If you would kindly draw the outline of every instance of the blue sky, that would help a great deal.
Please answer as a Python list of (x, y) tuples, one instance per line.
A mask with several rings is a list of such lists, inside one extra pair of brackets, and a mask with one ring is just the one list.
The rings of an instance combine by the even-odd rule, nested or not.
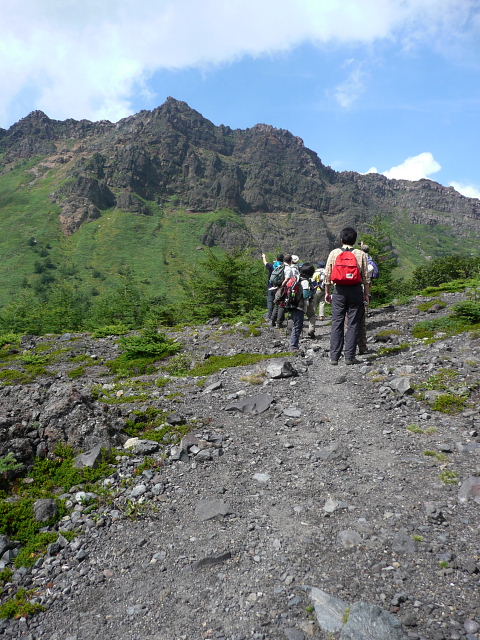
[(262, 122), (292, 131), (335, 170), (378, 171), (392, 178), (417, 179), (428, 177), (472, 197), (480, 197), (479, 145), (480, 79), (480, 0), (227, 0), (85, 0), (81, 4), (74, 0), (0, 0), (0, 69), (5, 80), (0, 89), (0, 126), (7, 127), (34, 109), (41, 109), (53, 118), (119, 119), (143, 109), (153, 109), (170, 96), (183, 100), (215, 123), (242, 129)]

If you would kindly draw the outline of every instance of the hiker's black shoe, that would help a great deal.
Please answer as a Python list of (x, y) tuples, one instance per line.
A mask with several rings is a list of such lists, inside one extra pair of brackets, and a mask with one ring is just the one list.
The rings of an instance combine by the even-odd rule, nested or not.
[(345, 362), (346, 365), (350, 365), (361, 364), (361, 361), (360, 361), (355, 358), (353, 359), (346, 359)]

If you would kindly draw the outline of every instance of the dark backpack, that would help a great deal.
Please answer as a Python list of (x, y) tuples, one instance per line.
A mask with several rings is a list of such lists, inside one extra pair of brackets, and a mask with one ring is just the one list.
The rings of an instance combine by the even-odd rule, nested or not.
[(285, 264), (282, 263), (273, 270), (270, 276), (269, 281), (269, 286), (273, 287), (277, 287), (281, 285), (284, 279)]
[(378, 265), (368, 253), (367, 255), (367, 261), (369, 266), (370, 264), (373, 269), (374, 270), (369, 270), (370, 278), (375, 279), (379, 277), (379, 269)]
[(355, 256), (352, 249), (344, 249), (337, 257), (333, 266), (331, 277), (332, 282), (339, 285), (355, 285), (362, 282), (362, 275)]

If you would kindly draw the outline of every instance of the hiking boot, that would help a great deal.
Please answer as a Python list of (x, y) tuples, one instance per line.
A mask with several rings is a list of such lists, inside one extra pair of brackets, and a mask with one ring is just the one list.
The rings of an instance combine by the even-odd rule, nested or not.
[(359, 364), (363, 363), (355, 358), (352, 359), (346, 359), (345, 362), (346, 365), (351, 365)]
[(308, 332), (308, 338), (313, 339), (317, 338), (316, 337), (315, 333), (313, 332)]
[(358, 351), (358, 355), (364, 355), (369, 353), (369, 351), (366, 347), (365, 349), (359, 349)]

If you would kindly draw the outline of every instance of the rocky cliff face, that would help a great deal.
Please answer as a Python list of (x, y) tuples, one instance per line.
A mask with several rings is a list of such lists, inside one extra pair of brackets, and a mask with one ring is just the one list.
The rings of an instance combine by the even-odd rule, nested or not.
[(259, 233), (267, 232), (266, 246), (278, 247), (289, 226), (285, 221), (285, 214), (295, 214), (294, 226), (300, 247), (308, 256), (313, 243), (325, 251), (331, 246), (340, 228), (346, 224), (354, 224), (360, 227), (377, 215), (407, 215), (412, 223), (449, 226), (454, 235), (462, 236), (478, 230), (480, 225), (480, 201), (463, 197), (454, 190), (428, 180), (415, 182), (390, 180), (380, 175), (362, 175), (352, 172), (339, 173), (324, 165), (315, 153), (304, 146), (301, 139), (284, 130), (261, 124), (246, 130), (233, 130), (228, 127), (214, 125), (184, 103), (170, 98), (154, 111), (144, 111), (115, 123), (67, 120), (63, 122), (52, 120), (40, 111), (33, 112), (7, 130), (0, 130), (0, 150), (3, 154), (3, 169), (21, 159), (42, 156), (43, 165), (66, 164), (66, 184), (59, 184), (52, 197), (62, 208), (60, 220), (64, 233), (72, 234), (85, 222), (101, 215), (102, 210), (114, 207), (146, 215), (150, 213), (149, 202), (163, 204), (174, 198), (176, 205), (199, 212), (230, 208), (244, 215), (245, 225), (232, 229), (214, 225), (207, 231), (204, 241), (210, 245), (236, 246), (251, 243)]

